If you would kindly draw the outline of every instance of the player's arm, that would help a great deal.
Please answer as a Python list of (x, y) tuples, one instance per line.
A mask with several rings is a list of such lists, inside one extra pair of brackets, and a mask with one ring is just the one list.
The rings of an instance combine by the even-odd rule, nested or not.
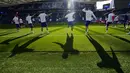
[(76, 13), (75, 11), (73, 14), (73, 18), (76, 18), (75, 12)]
[(92, 15), (95, 19), (96, 21), (97, 19), (97, 18), (92, 11)]
[(84, 12), (86, 12), (86, 8), (85, 8), (81, 10)]
[(51, 12), (50, 14), (46, 14), (46, 16), (51, 16), (52, 14)]
[(68, 18), (68, 14), (64, 16), (62, 17), (64, 18)]
[(13, 25), (14, 21), (14, 17), (11, 22)]

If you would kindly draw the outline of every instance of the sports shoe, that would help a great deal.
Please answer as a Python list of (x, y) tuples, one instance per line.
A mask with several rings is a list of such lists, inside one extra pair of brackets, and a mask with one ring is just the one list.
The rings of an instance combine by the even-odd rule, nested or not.
[(34, 32), (35, 31), (31, 31), (32, 35)]
[(108, 33), (108, 30), (106, 30), (106, 33)]
[(89, 34), (87, 33), (89, 32), (85, 32), (85, 35)]
[(49, 34), (49, 31), (46, 32)]

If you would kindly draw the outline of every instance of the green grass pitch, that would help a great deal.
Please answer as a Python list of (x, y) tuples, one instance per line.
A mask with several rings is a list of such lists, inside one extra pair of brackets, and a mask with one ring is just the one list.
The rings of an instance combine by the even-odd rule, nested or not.
[(16, 32), (16, 29), (11, 26), (0, 28), (0, 73), (97, 73), (124, 73), (129, 73), (130, 71), (129, 66), (130, 68), (130, 52), (129, 54), (130, 48), (130, 35), (127, 35), (128, 31), (129, 30), (124, 30), (123, 25), (118, 25), (117, 28), (113, 28), (111, 25), (107, 34), (105, 32), (105, 28), (104, 24), (91, 24), (89, 27), (89, 34), (85, 36), (85, 27), (83, 23), (77, 23), (74, 27), (73, 35), (67, 27), (67, 25), (65, 22), (64, 26), (62, 23), (57, 24), (52, 22), (49, 26), (49, 30), (50, 32), (51, 33), (47, 34), (45, 29), (43, 36), (42, 34), (41, 36), (40, 27), (35, 27), (34, 30), (34, 34), (31, 34), (29, 28), (23, 28), (18, 32)]

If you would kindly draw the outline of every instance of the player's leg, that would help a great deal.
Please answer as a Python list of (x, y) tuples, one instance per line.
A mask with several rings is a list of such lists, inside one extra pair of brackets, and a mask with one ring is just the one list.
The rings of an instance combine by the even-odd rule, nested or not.
[(110, 22), (107, 22), (106, 25), (106, 32), (107, 34), (108, 30)]
[(86, 31), (85, 34), (87, 34), (89, 30), (88, 28), (90, 23), (90, 21), (86, 21), (86, 25), (85, 23), (86, 27)]
[(113, 23), (113, 27), (116, 27), (117, 22), (115, 20)]
[(73, 21), (72, 23), (71, 21), (71, 33), (73, 33), (74, 25)]
[(129, 32), (126, 34), (130, 35), (130, 28), (128, 28)]
[(71, 25), (71, 31), (73, 31), (74, 23), (72, 21), (70, 25)]
[(123, 22), (124, 28), (125, 30), (126, 28), (126, 21)]
[(68, 24), (66, 32), (68, 33), (69, 29), (70, 26), (71, 28), (71, 22), (68, 22)]
[(44, 23), (41, 23), (41, 33), (43, 33), (43, 29)]
[(16, 24), (17, 33), (18, 31), (19, 33), (19, 28), (20, 28), (19, 24)]
[(48, 26), (47, 22), (46, 24), (45, 22), (45, 28), (46, 26), (47, 33), (49, 33)]
[(34, 33), (33, 28), (33, 24), (29, 24), (31, 29), (31, 32)]

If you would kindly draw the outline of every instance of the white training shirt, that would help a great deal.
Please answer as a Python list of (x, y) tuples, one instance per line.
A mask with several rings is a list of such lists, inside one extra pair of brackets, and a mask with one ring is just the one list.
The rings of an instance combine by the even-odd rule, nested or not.
[(40, 17), (40, 21), (41, 23), (46, 22), (46, 18), (47, 14), (43, 13), (41, 13), (41, 15), (40, 13), (38, 17)]
[(23, 23), (23, 20), (21, 19), (18, 21), (21, 23)]
[(118, 21), (119, 17), (117, 15), (114, 20), (114, 21)]
[(68, 13), (65, 17), (65, 19), (66, 17), (68, 22), (73, 21), (74, 21), (74, 17), (72, 16), (76, 13), (74, 12), (70, 12), (72, 13)]
[(93, 17), (97, 20), (96, 16), (94, 14), (91, 10), (85, 10), (85, 7), (82, 11), (86, 13), (86, 21), (92, 21), (93, 20), (92, 16)]
[(49, 20), (52, 21), (52, 19)]
[(31, 20), (32, 16), (28, 15), (26, 18), (26, 22), (27, 20), (28, 24), (32, 24), (32, 18)]
[(112, 17), (116, 15), (114, 13), (110, 13), (108, 16), (108, 18), (107, 22), (113, 22), (113, 21)]
[(82, 20), (84, 20), (84, 17), (82, 17)]
[(19, 24), (19, 18), (15, 16), (13, 19), (13, 21), (15, 24)]

